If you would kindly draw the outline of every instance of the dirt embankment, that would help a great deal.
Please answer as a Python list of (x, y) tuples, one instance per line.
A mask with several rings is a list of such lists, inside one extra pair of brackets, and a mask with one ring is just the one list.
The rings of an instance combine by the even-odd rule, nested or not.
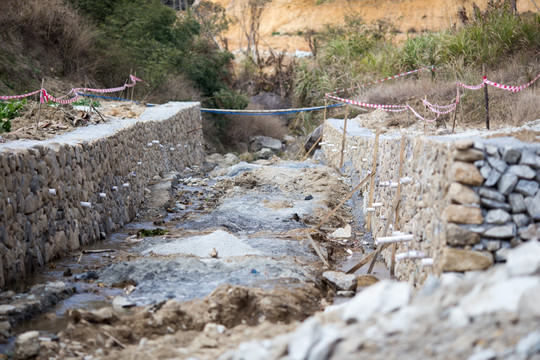
[[(329, 24), (337, 25), (342, 24), (345, 16), (358, 13), (367, 24), (378, 20), (387, 19), (394, 23), (399, 33), (397, 38), (404, 38), (406, 33), (419, 33), (425, 31), (446, 29), (460, 23), (456, 15), (460, 7), (465, 7), (470, 14), (473, 2), (468, 0), (408, 0), (404, 1), (392, 0), (331, 0), (323, 1), (301, 0), (295, 1), (273, 0), (267, 4), (260, 21), (261, 48), (270, 46), (275, 50), (293, 53), (297, 50), (309, 51), (309, 47), (303, 34), (309, 29), (318, 30)], [(244, 32), (245, 22), (249, 23), (248, 16), (248, 0), (209, 0), (222, 6), (230, 17), (235, 20), (223, 37), (227, 39), (230, 50), (235, 51), (247, 48), (247, 40)], [(536, 11), (532, 2), (521, 1), (517, 4), (519, 12)], [(487, 5), (488, 0), (479, 0), (475, 3), (482, 9)]]

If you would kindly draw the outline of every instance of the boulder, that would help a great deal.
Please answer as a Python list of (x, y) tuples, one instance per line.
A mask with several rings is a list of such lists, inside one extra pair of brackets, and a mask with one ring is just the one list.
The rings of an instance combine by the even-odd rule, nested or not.
[(274, 153), (271, 149), (265, 148), (262, 149), (254, 153), (255, 158), (258, 159), (270, 159), (274, 154)]
[(33, 358), (38, 355), (41, 347), (39, 339), (39, 331), (29, 331), (19, 335), (15, 341), (15, 348), (13, 356), (14, 360), (23, 360)]
[(488, 269), (493, 263), (493, 255), (474, 251), (451, 248), (445, 248), (443, 251), (442, 261), (443, 267), (443, 271), (450, 272), (461, 272)]
[(265, 136), (255, 136), (250, 139), (250, 150), (253, 152), (257, 152), (264, 148), (270, 149), (275, 152), (279, 152), (282, 151), (282, 144), (280, 140)]
[(312, 132), (308, 135), (304, 144), (304, 148), (306, 152), (310, 150), (311, 148), (315, 143), (321, 136), (323, 133), (323, 125), (320, 125)]

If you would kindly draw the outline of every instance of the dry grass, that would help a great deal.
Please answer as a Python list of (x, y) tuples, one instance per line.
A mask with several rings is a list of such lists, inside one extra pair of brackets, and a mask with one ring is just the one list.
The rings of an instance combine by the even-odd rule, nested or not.
[(143, 92), (148, 92), (147, 87), (143, 85), (138, 87), (137, 97), (153, 103), (162, 103), (170, 101), (201, 101), (203, 97), (201, 91), (197, 89), (194, 83), (181, 74), (173, 75), (168, 77), (164, 85), (153, 91), (148, 96)]
[(229, 116), (227, 120), (226, 130), (227, 136), (227, 141), (229, 145), (235, 147), (240, 143), (244, 143), (248, 144), (251, 137), (259, 135), (267, 136), (281, 140), (287, 131), (284, 121), (279, 118), (279, 116), (270, 116)]
[(5, 42), (3, 48), (8, 46), (8, 42), (13, 44), (26, 54), (35, 58), (38, 64), (42, 65), (43, 69), (38, 69), (46, 75), (49, 73), (53, 75), (68, 76), (79, 79), (83, 79), (85, 75), (92, 74), (97, 67), (98, 61), (94, 53), (95, 33), (91, 25), (83, 18), (68, 4), (62, 0), (2, 0), (0, 4), (0, 34)]

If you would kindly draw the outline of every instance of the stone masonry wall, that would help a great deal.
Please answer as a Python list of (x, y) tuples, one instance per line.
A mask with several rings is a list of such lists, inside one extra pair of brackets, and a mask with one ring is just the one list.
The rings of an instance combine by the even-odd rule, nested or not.
[(201, 124), (199, 103), (171, 103), (148, 109), (139, 119), (117, 119), (105, 124), (80, 128), (71, 133), (58, 136), (48, 141), (17, 141), (0, 145), (0, 289), (8, 284), (22, 279), (36, 268), (64, 254), (96, 241), (134, 218), (144, 198), (144, 189), (150, 179), (161, 172), (182, 170), (187, 166), (200, 163), (203, 157), (201, 130), (189, 133), (191, 129), (198, 129)]
[[(398, 211), (399, 219), (395, 230), (414, 235), (413, 242), (397, 244), (397, 254), (413, 250), (420, 251), (433, 260), (433, 266), (424, 266), (420, 259), (408, 259), (396, 262), (395, 275), (399, 280), (407, 280), (414, 284), (422, 284), (429, 274), (439, 274), (444, 271), (464, 271), (481, 269), (491, 266), (495, 260), (504, 261), (504, 249), (535, 236), (538, 232), (539, 209), (540, 205), (538, 152), (540, 147), (522, 143), (509, 147), (504, 139), (479, 139), (475, 141), (454, 135), (430, 137), (418, 134), (386, 133), (380, 134), (374, 192), (374, 203), (383, 202), (371, 215), (372, 233), (374, 238), (381, 236), (398, 189), (384, 184), (389, 181), (396, 183), (398, 178), (401, 139), (404, 135), (406, 140), (403, 167), (403, 178), (410, 178), (412, 182), (403, 185)], [(370, 173), (373, 161), (375, 133), (359, 126), (354, 120), (348, 122), (343, 172), (353, 176), (353, 186)], [(324, 126), (323, 148), (327, 161), (332, 165), (339, 166), (342, 137), (343, 120), (329, 119)], [(365, 218), (370, 185), (369, 181), (361, 190)], [(392, 251), (389, 247), (382, 255), (386, 262), (390, 265)], [(502, 160), (509, 157), (514, 161), (514, 166)]]

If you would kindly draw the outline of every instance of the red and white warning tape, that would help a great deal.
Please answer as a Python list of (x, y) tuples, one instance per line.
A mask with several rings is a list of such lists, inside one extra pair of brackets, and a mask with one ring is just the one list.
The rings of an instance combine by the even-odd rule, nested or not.
[(42, 91), (41, 90), (41, 89), (30, 93), (19, 95), (1, 96), (0, 94), (0, 98), (1, 100), (5, 100), (18, 99), (28, 97), (36, 94)]
[(430, 70), (434, 71), (434, 66), (432, 65), (427, 67), (426, 67), (406, 72), (385, 78), (377, 80), (364, 84), (353, 87), (347, 89), (343, 89), (328, 93), (326, 95), (342, 93), (343, 92), (350, 91), (355, 89), (372, 85), (378, 83), (382, 83), (382, 82), (398, 78), (405, 76), (425, 70)]
[[(142, 80), (130, 74), (131, 83), (127, 83), (120, 87), (111, 88), (105, 89), (81, 88), (73, 88), (67, 95), (60, 98), (56, 98), (51, 95), (44, 89), (37, 90), (33, 92), (25, 94), (20, 95), (0, 96), (0, 100), (5, 100), (18, 99), (28, 97), (33, 95), (40, 94), (40, 102), (48, 102), (50, 101), (61, 104), (67, 104), (75, 102), (79, 98), (78, 92), (89, 92), (108, 93), (121, 91), (131, 87), (135, 86), (137, 82), (141, 82)], [(75, 94), (72, 98), (65, 100), (61, 99), (67, 96), (72, 93)]]
[(527, 88), (533, 84), (534, 82), (540, 78), (540, 73), (538, 73), (538, 75), (532, 80), (528, 83), (520, 86), (515, 86), (503, 85), (484, 78), (484, 82), (489, 85), (505, 90), (513, 92), (518, 92)]

